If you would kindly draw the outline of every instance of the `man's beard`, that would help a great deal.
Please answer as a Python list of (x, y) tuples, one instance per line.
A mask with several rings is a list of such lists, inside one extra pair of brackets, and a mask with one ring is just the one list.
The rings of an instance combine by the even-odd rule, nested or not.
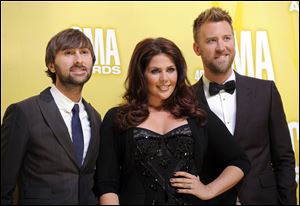
[(208, 62), (203, 62), (210, 71), (212, 73), (216, 75), (220, 74), (224, 74), (228, 72), (231, 68), (233, 63), (234, 57), (232, 57), (230, 58), (223, 63), (219, 64), (216, 62), (215, 61), (207, 63)]
[(60, 67), (56, 64), (54, 64), (55, 69), (57, 76), (57, 77), (63, 85), (68, 86), (82, 86), (90, 79), (92, 72), (91, 73), (92, 68), (88, 69), (87, 67), (78, 65), (74, 65), (68, 70), (72, 70), (73, 67), (75, 67), (83, 69), (87, 71), (87, 76), (86, 74), (85, 78), (77, 78), (71, 75), (71, 73), (70, 72), (68, 76), (64, 76), (61, 72), (61, 71)]

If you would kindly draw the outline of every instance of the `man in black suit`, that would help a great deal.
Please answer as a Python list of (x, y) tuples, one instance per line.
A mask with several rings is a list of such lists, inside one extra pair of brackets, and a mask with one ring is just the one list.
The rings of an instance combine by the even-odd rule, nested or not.
[(88, 103), (83, 99), (81, 95), (84, 84), (88, 81), (92, 73), (92, 67), (95, 61), (95, 56), (91, 42), (81, 31), (73, 29), (67, 29), (57, 34), (49, 41), (46, 51), (46, 63), (48, 76), (52, 79), (53, 85), (35, 96), (9, 106), (6, 111), (1, 128), (1, 204), (11, 204), (13, 200), (12, 196), (14, 189), (18, 184), (18, 204), (49, 204), (61, 205), (66, 204), (97, 204), (97, 199), (93, 192), (95, 164), (99, 147), (99, 131), (101, 120), (99, 113)]
[[(285, 115), (280, 95), (273, 81), (261, 80), (240, 75), (232, 70), (232, 65), (235, 54), (234, 35), (232, 25), (232, 20), (227, 12), (219, 8), (212, 8), (203, 12), (195, 19), (193, 28), (194, 38), (194, 50), (197, 55), (201, 56), (204, 67), (204, 75), (193, 87), (202, 104), (207, 105), (224, 123), (233, 135), (235, 139), (245, 151), (251, 163), (251, 169), (240, 185), (221, 195), (208, 203), (217, 204), (274, 204), (296, 204), (295, 159)], [(222, 165), (215, 162), (214, 154), (210, 153), (203, 168), (203, 173), (200, 179), (204, 182), (209, 182), (221, 173), (222, 169)]]

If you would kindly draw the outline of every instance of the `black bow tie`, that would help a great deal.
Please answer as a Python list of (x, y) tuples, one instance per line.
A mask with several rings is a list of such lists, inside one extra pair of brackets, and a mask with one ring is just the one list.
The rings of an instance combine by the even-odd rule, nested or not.
[(223, 85), (221, 85), (214, 82), (210, 82), (209, 87), (209, 92), (211, 96), (218, 94), (221, 89), (222, 91), (222, 89), (231, 94), (233, 94), (234, 91), (236, 86), (235, 87), (235, 82), (236, 81), (232, 80), (227, 82)]

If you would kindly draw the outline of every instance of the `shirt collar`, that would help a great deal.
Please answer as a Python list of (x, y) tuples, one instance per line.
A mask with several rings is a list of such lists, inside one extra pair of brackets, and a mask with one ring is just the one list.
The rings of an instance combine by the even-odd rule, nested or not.
[[(208, 91), (209, 87), (209, 83), (212, 82), (206, 78), (204, 74), (203, 77), (203, 79), (204, 89)], [(224, 84), (229, 81), (234, 80), (235, 82), (236, 78), (234, 70), (227, 80), (224, 80), (226, 81), (222, 84)]]
[(50, 90), (51, 93), (59, 109), (61, 109), (69, 113), (71, 113), (73, 108), (75, 104), (79, 104), (80, 109), (83, 108), (82, 97), (81, 97), (79, 102), (74, 102), (67, 97), (57, 89), (57, 87), (53, 84)]

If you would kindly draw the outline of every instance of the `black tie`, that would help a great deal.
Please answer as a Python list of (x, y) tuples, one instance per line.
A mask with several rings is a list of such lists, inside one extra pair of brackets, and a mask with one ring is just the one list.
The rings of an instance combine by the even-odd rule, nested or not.
[(233, 94), (233, 93), (235, 89), (235, 82), (236, 81), (232, 80), (227, 82), (223, 85), (221, 85), (214, 82), (210, 82), (209, 87), (209, 92), (211, 96), (218, 94), (221, 89), (222, 91), (222, 89), (231, 94)]
[(73, 115), (72, 118), (71, 122), (72, 132), (73, 143), (75, 150), (77, 159), (80, 166), (82, 165), (83, 153), (84, 147), (83, 134), (80, 120), (79, 115), (79, 105), (77, 104), (75, 104), (72, 110)]

